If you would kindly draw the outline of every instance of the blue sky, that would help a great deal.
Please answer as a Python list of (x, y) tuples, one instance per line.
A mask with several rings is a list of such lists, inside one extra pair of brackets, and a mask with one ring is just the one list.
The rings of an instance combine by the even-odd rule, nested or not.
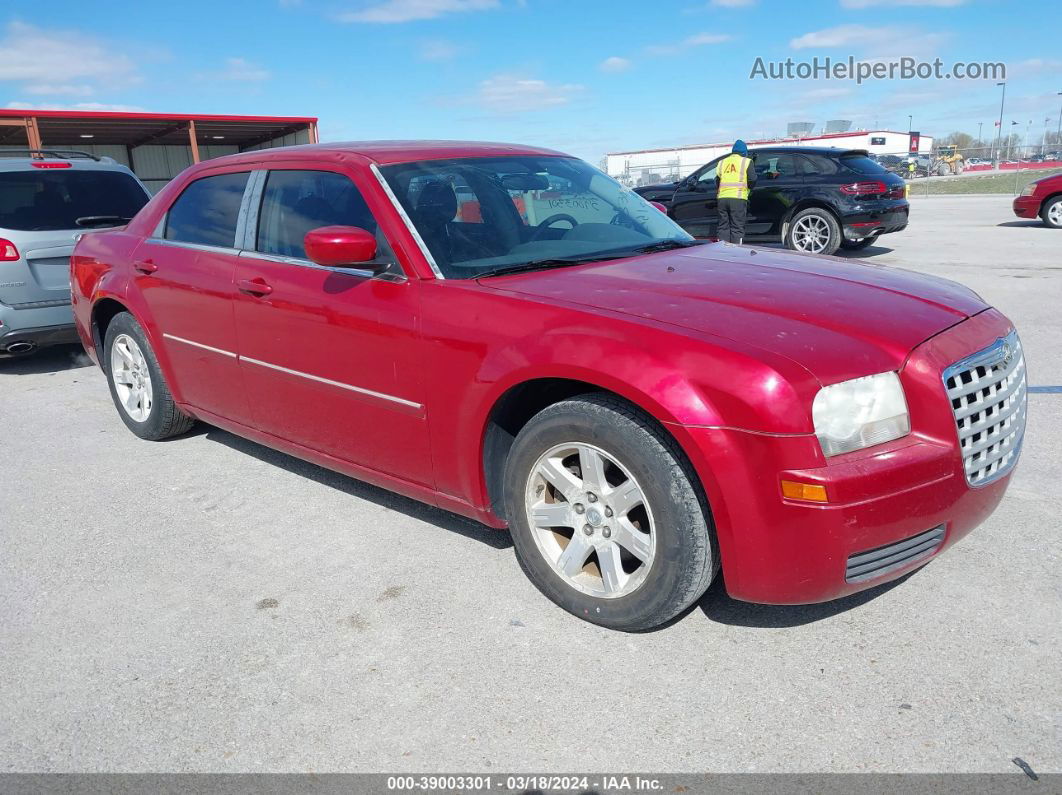
[(0, 106), (134, 109), (161, 112), (308, 115), (320, 117), (322, 140), (437, 137), (519, 141), (560, 148), (596, 162), (606, 152), (782, 134), (787, 121), (849, 118), (859, 127), (906, 130), (910, 113), (916, 129), (937, 136), (957, 130), (993, 135), (1001, 94), (994, 81), (885, 81), (861, 85), (837, 80), (767, 82), (748, 78), (755, 59), (940, 57), (948, 67), (954, 61), (1003, 61), (1008, 69), (1006, 124), (1033, 122), (1031, 139), (1038, 139), (1049, 116), (1054, 130), (1062, 101), (1062, 49), (1057, 5), (1043, 0), (1010, 3), (999, 0), (548, 0), (276, 0), (164, 3), (108, 2), (104, 6), (53, 0), (42, 15), (39, 2), (9, 0), (0, 11)]

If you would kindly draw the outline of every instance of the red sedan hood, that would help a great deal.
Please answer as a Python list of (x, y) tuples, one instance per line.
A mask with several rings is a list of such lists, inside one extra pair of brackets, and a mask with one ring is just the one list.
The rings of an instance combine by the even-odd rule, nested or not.
[(988, 307), (975, 293), (958, 284), (934, 277), (855, 261), (717, 243), (618, 261), (488, 279), (482, 283), (495, 288), (556, 301), (627, 314), (688, 329), (693, 332), (736, 340), (782, 355), (809, 369), (823, 384), (899, 368), (913, 348), (930, 337)]

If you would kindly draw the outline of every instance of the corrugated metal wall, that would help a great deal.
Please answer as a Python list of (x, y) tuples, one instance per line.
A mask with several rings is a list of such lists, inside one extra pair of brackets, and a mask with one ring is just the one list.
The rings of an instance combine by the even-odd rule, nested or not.
[[(119, 163), (130, 167), (145, 184), (151, 193), (155, 193), (192, 163), (191, 149), (187, 146), (144, 145), (133, 149), (133, 163), (129, 162), (126, 147), (119, 145), (94, 145), (81, 142), (70, 144), (53, 143), (48, 141), (45, 147), (56, 149), (72, 149), (87, 152), (99, 157), (110, 157)], [(251, 147), (247, 151), (309, 143), (309, 131), (304, 129), (277, 139)], [(206, 160), (239, 152), (239, 147), (232, 145), (199, 145), (200, 160)]]

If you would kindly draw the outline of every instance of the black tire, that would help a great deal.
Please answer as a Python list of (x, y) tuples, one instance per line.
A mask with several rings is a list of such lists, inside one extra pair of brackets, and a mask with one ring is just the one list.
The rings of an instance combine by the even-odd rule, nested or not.
[(818, 219), (825, 224), (828, 230), (828, 241), (822, 250), (809, 252), (821, 255), (833, 255), (840, 246), (843, 238), (839, 222), (834, 215), (827, 210), (815, 206), (798, 212), (792, 217), (787, 225), (784, 241), (786, 248), (798, 251), (807, 251), (807, 249), (799, 247), (794, 236), (794, 232), (802, 220), (808, 218)]
[[(119, 415), (128, 428), (137, 436), (146, 440), (161, 440), (185, 433), (195, 424), (195, 420), (182, 412), (176, 405), (160, 368), (156, 357), (141, 326), (130, 313), (123, 312), (114, 316), (107, 328), (102, 359), (112, 398)], [(121, 335), (126, 335), (134, 341), (143, 355), (151, 381), (153, 396), (149, 413), (143, 421), (134, 420), (119, 398), (112, 368), (112, 357), (114, 353), (114, 341)]]
[(839, 247), (846, 250), (860, 250), (864, 249), (870, 245), (876, 240), (876, 236), (872, 236), (856, 241), (842, 240)]
[[(623, 401), (610, 396), (587, 394), (552, 405), (533, 417), (519, 433), (507, 459), (504, 477), (506, 511), (517, 555), (526, 573), (543, 594), (565, 610), (590, 622), (623, 631), (643, 631), (666, 623), (694, 603), (707, 590), (718, 568), (718, 550), (709, 510), (691, 467), (676, 442), (659, 429), (647, 415)], [(550, 448), (567, 443), (591, 444), (620, 461), (638, 483), (652, 511), (656, 550), (640, 585), (626, 595), (612, 597), (594, 596), (578, 590), (560, 575), (535, 542), (524, 498), (536, 463)]]
[[(1062, 207), (1062, 196), (1057, 196), (1052, 199), (1044, 203), (1041, 209), (1040, 215), (1042, 220), (1046, 226), (1057, 229), (1062, 227), (1062, 220), (1056, 223), (1050, 219), (1051, 210), (1054, 208)], [(1057, 215), (1058, 211), (1056, 209), (1056, 217), (1062, 218), (1062, 215)]]

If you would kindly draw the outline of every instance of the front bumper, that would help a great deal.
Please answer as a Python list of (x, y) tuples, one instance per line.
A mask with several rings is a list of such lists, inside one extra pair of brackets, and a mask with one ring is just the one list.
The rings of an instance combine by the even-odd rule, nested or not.
[[(728, 593), (734, 598), (761, 603), (796, 604), (831, 600), (901, 577), (962, 538), (990, 515), (1003, 497), (1011, 474), (977, 489), (967, 484), (953, 414), (940, 375), (946, 367), (1010, 332), (1010, 322), (991, 309), (924, 343), (910, 357), (901, 374), (911, 411), (913, 430), (907, 438), (825, 460), (813, 435), (775, 436), (722, 428), (690, 429), (701, 461), (695, 460), (712, 507)], [(829, 503), (819, 504), (785, 499), (780, 488), (781, 479), (824, 485)]]
[(1033, 196), (1018, 196), (1013, 201), (1013, 210), (1016, 216), (1021, 218), (1034, 219), (1039, 216), (1041, 203), (1039, 199)]

